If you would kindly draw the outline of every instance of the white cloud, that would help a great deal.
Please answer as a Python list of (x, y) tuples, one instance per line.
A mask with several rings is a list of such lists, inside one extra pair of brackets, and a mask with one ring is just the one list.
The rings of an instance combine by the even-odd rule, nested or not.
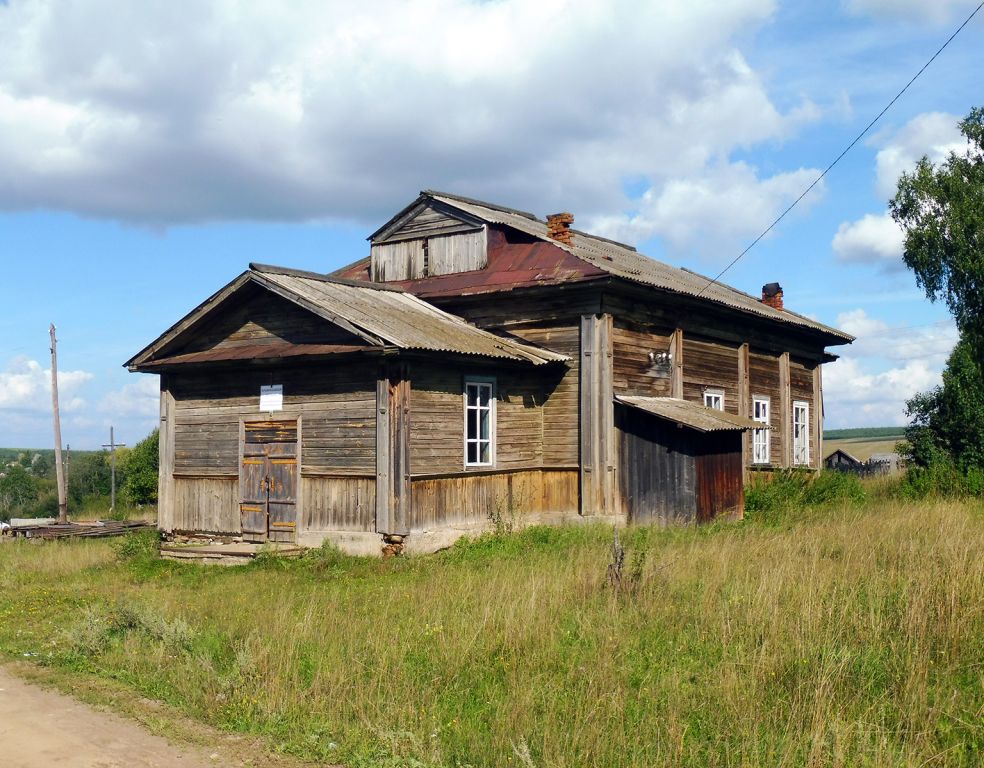
[[(820, 113), (809, 100), (782, 113), (771, 101), (764, 84), (737, 46), (774, 13), (774, 0), (671, 0), (661, 3), (608, 0), (481, 1), (431, 0), (424, 5), (388, 0), (367, 4), (300, 2), (147, 4), (94, 0), (83, 7), (40, 0), (0, 8), (0, 209), (53, 208), (159, 226), (213, 220), (384, 217), (403, 204), (422, 186), (445, 188), (535, 210), (572, 209), (583, 219), (632, 206), (622, 189), (626, 179), (640, 179), (649, 192), (640, 206), (637, 228), (668, 236), (679, 247), (693, 243), (706, 219), (727, 208), (734, 228), (742, 235), (762, 225), (810, 172), (777, 173), (763, 179), (750, 167), (728, 163), (732, 151), (787, 137)], [(691, 191), (701, 196), (701, 208), (679, 223), (672, 215)], [(746, 226), (739, 226), (730, 205), (750, 206)]]
[(881, 319), (869, 316), (862, 307), (838, 314), (837, 327), (857, 337), (854, 343), (837, 351), (843, 356), (835, 362), (824, 366), (824, 388), (828, 427), (844, 427), (906, 424), (904, 403), (916, 393), (927, 390), (939, 384), (943, 367), (958, 338), (957, 331), (951, 320), (917, 326), (892, 326)]
[(945, 159), (951, 151), (959, 151), (966, 148), (966, 141), (959, 132), (958, 123), (961, 118), (952, 114), (937, 112), (931, 112), (918, 115), (897, 131), (877, 136), (874, 142), (881, 147), (876, 156), (876, 190), (878, 195), (888, 201), (895, 193), (898, 180), (903, 172), (911, 172), (919, 158), (926, 156), (935, 163)]
[[(10, 362), (6, 370), (0, 372), (0, 410), (50, 411), (52, 407), (51, 396), (51, 368), (44, 369), (39, 362), (19, 356)], [(69, 413), (83, 408), (87, 402), (78, 394), (80, 387), (93, 378), (93, 374), (85, 371), (58, 371), (59, 404), (60, 410)]]
[(878, 18), (898, 19), (918, 22), (925, 21), (936, 23), (942, 23), (950, 20), (956, 13), (971, 10), (977, 5), (977, 0), (846, 0), (845, 5), (848, 11), (855, 15), (866, 15)]
[(102, 413), (111, 416), (129, 418), (133, 417), (147, 421), (155, 422), (159, 418), (160, 398), (159, 378), (155, 376), (142, 375), (118, 389), (108, 392), (103, 396), (98, 405), (98, 410)]
[[(903, 172), (911, 172), (919, 159), (926, 155), (933, 163), (944, 159), (952, 152), (962, 150), (967, 146), (957, 127), (960, 118), (949, 113), (931, 112), (918, 115), (899, 129), (880, 133), (872, 142), (880, 148), (876, 156), (876, 193), (886, 201), (894, 196), (898, 181)], [(884, 271), (902, 271), (905, 267), (903, 260), (904, 233), (887, 212), (880, 215), (868, 214), (852, 222), (842, 222), (832, 241), (832, 246), (838, 261), (879, 265)]]
[[(600, 217), (593, 222), (592, 230), (620, 240), (639, 241), (658, 235), (672, 252), (688, 250), (705, 257), (731, 256), (736, 244), (757, 236), (820, 174), (819, 169), (804, 169), (760, 179), (753, 167), (743, 163), (732, 163), (686, 178), (669, 179), (660, 189), (651, 189), (642, 197), (635, 215)], [(800, 213), (822, 197), (823, 185), (819, 184), (800, 204)]]
[(832, 241), (832, 246), (838, 260), (847, 263), (865, 263), (878, 264), (887, 270), (901, 270), (905, 268), (902, 258), (904, 235), (901, 229), (887, 213), (880, 215), (866, 214), (861, 219), (851, 223), (845, 222), (840, 225)]

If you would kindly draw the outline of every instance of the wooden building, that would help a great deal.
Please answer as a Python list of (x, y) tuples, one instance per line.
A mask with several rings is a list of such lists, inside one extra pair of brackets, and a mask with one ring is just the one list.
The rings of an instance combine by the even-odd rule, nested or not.
[(750, 473), (788, 466), (817, 470), (822, 452), (822, 362), (834, 359), (825, 348), (850, 342), (852, 337), (785, 309), (778, 284), (766, 285), (761, 299), (638, 254), (633, 248), (572, 229), (570, 213), (539, 219), (530, 214), (438, 192), (425, 192), (370, 237), (370, 256), (328, 276), (254, 264), (126, 363), (131, 370), (161, 375), (160, 527), (167, 533), (205, 533), (257, 541), (272, 539), (315, 545), (328, 538), (350, 551), (378, 552), (385, 541), (420, 551), (435, 549), (501, 515), (517, 515), (527, 522), (590, 518), (635, 522), (693, 521), (743, 513), (743, 479)]

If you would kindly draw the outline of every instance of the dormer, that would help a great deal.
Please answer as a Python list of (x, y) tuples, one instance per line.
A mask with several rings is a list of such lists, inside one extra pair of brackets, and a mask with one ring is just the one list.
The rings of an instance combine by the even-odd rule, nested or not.
[(487, 224), (482, 220), (425, 195), (423, 195), (368, 238), (371, 244), (370, 279), (374, 282), (401, 281), (484, 269), (487, 264)]

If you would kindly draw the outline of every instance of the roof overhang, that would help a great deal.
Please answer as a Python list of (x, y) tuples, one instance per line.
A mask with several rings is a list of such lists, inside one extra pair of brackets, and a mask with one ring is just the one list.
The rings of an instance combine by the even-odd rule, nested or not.
[(756, 429), (771, 429), (767, 425), (746, 418), (707, 407), (700, 404), (676, 398), (615, 395), (615, 401), (685, 427), (704, 433), (726, 431), (744, 431)]

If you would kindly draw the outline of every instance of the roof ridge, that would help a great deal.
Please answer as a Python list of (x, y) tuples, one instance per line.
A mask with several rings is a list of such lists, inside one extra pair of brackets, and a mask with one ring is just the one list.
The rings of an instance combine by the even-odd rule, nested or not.
[(522, 216), (536, 222), (545, 224), (545, 222), (534, 214), (521, 210), (460, 195), (429, 189), (425, 189), (419, 194), (433, 197), (437, 197), (460, 201), (469, 204), (477, 205), (502, 212), (518, 215)]
[(310, 271), (251, 262), (249, 266), (249, 270), (262, 274), (277, 274), (315, 280), (322, 282), (375, 290), (399, 293), (407, 293), (404, 289), (394, 286), (381, 283), (354, 280), (346, 278), (336, 277), (330, 274), (317, 273)]

